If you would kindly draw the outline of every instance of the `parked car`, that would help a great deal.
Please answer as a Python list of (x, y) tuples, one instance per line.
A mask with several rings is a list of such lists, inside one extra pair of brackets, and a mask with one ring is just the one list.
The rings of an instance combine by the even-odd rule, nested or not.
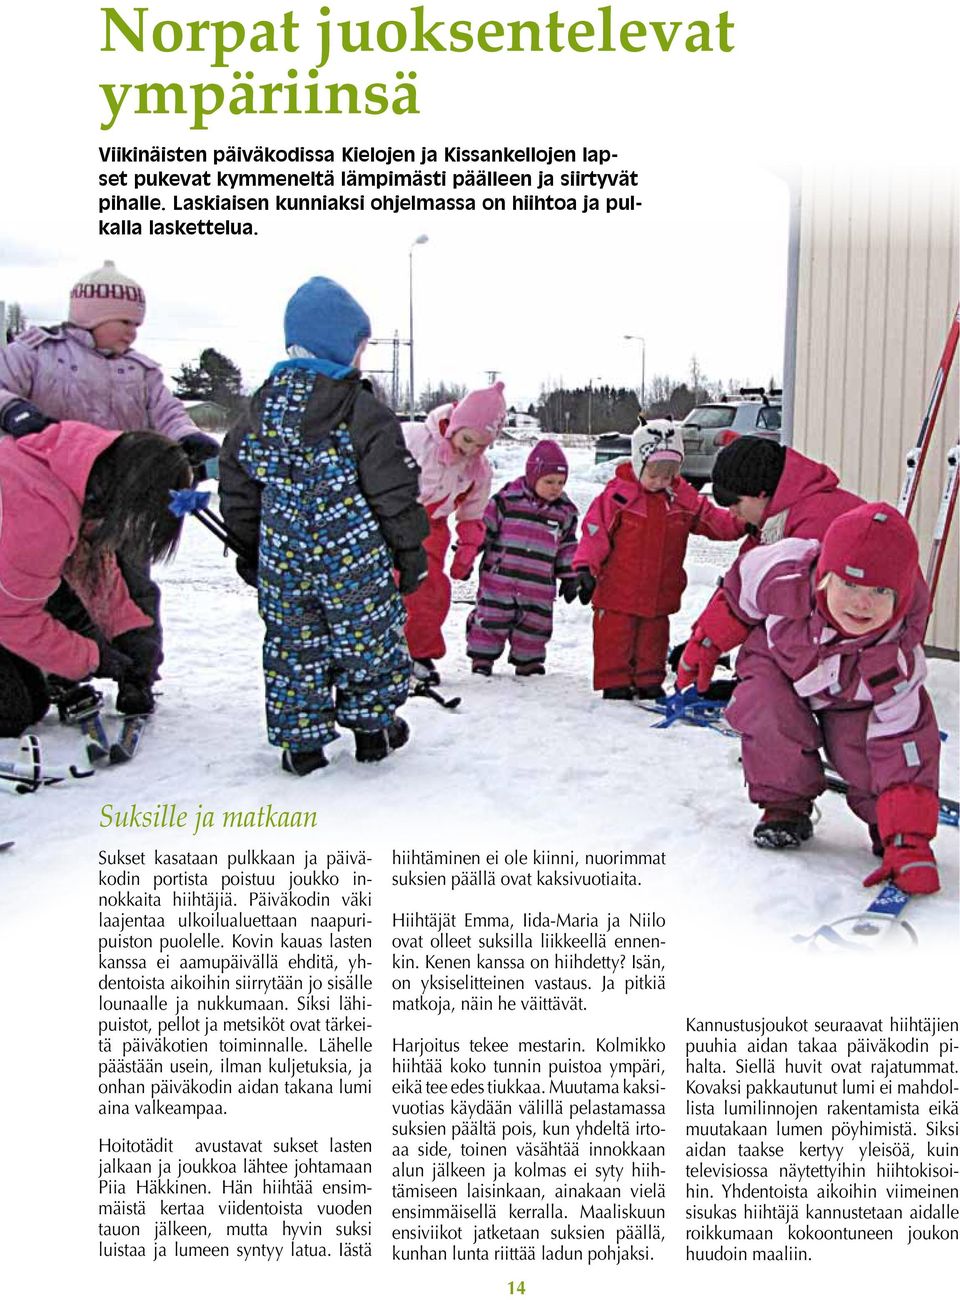
[(618, 432), (614, 432), (599, 435), (595, 441), (595, 452), (594, 463), (599, 464), (624, 457), (628, 457), (631, 453), (631, 435)]
[(680, 426), (685, 452), (683, 475), (695, 486), (701, 486), (712, 478), (714, 462), (719, 451), (740, 436), (749, 435), (780, 439), (782, 390), (742, 388), (738, 399), (723, 398), (720, 402), (702, 404), (691, 410)]

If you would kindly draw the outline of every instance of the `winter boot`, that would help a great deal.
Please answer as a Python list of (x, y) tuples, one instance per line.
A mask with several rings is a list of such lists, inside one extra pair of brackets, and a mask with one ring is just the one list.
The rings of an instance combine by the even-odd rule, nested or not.
[(791, 805), (765, 805), (761, 821), (754, 827), (753, 836), (758, 847), (778, 850), (798, 847), (813, 835), (813, 824), (811, 819), (812, 805), (808, 800)]
[(365, 731), (359, 730), (355, 732), (355, 757), (357, 762), (366, 763), (379, 762), (386, 758), (391, 751), (398, 749), (407, 743), (410, 734), (408, 725), (402, 718), (396, 717), (388, 727), (374, 731)]
[(63, 681), (54, 677), (48, 677), (47, 682), (52, 701), (56, 706), (61, 722), (66, 725), (77, 723), (98, 712), (103, 700), (102, 694), (88, 683), (75, 683)]
[(602, 699), (609, 700), (628, 701), (634, 699), (636, 694), (635, 688), (631, 686), (616, 686), (602, 689)]
[(515, 675), (518, 677), (529, 677), (545, 675), (545, 667), (543, 663), (536, 662), (515, 665)]
[(399, 749), (406, 744), (410, 737), (410, 728), (403, 718), (396, 716), (394, 720), (387, 728), (387, 734), (388, 744), (391, 751)]
[(868, 825), (872, 852), (874, 856), (882, 858), (884, 854), (884, 844), (878, 828), (875, 824)]
[(489, 678), (492, 674), (493, 665), (489, 660), (479, 659), (472, 659), (471, 673)]
[(429, 658), (420, 658), (412, 660), (412, 675), (415, 683), (433, 687), (440, 685), (441, 681), (440, 675), (433, 660)]
[(282, 770), (293, 775), (302, 777), (328, 765), (328, 760), (325, 755), (323, 749), (300, 751), (284, 748), (282, 752)]
[(147, 683), (131, 681), (124, 681), (119, 684), (116, 697), (116, 706), (117, 712), (126, 715), (144, 715), (151, 714), (155, 707), (155, 698), (151, 688)]
[(633, 698), (640, 700), (655, 700), (663, 697), (664, 693), (662, 684), (660, 685), (649, 685), (637, 686), (633, 688)]

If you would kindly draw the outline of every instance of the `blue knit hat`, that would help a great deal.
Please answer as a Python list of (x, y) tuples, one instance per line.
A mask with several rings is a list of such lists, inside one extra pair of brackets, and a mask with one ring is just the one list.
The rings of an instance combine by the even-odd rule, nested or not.
[(314, 277), (300, 287), (287, 304), (284, 320), (285, 341), (287, 348), (297, 344), (314, 356), (344, 366), (350, 365), (360, 344), (372, 334), (371, 324), (367, 315), (353, 297), (341, 286), (328, 278)]

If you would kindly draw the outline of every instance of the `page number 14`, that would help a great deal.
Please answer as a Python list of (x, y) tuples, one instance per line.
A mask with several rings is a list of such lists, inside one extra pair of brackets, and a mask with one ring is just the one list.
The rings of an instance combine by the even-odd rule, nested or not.
[(510, 1295), (525, 1295), (526, 1289), (524, 1281), (517, 1282), (509, 1281), (508, 1286)]

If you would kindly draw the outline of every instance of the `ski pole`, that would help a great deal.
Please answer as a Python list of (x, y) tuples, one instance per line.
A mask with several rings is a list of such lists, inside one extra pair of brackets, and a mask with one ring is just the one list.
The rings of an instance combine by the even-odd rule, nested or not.
[(908, 520), (914, 504), (919, 484), (919, 478), (931, 441), (943, 394), (960, 337), (960, 304), (958, 304), (933, 383), (926, 410), (922, 419), (916, 443), (907, 456), (906, 471), (897, 509)]
[(247, 553), (219, 515), (209, 507), (211, 492), (188, 488), (189, 489), (171, 490), (169, 511), (180, 518), (190, 514), (197, 518), (226, 548), (243, 558), (249, 558)]
[(930, 591), (931, 611), (941, 571), (948, 537), (956, 505), (958, 486), (958, 461), (960, 461), (960, 444), (956, 444), (950, 451), (947, 458), (947, 473), (937, 518), (935, 522), (925, 576)]

